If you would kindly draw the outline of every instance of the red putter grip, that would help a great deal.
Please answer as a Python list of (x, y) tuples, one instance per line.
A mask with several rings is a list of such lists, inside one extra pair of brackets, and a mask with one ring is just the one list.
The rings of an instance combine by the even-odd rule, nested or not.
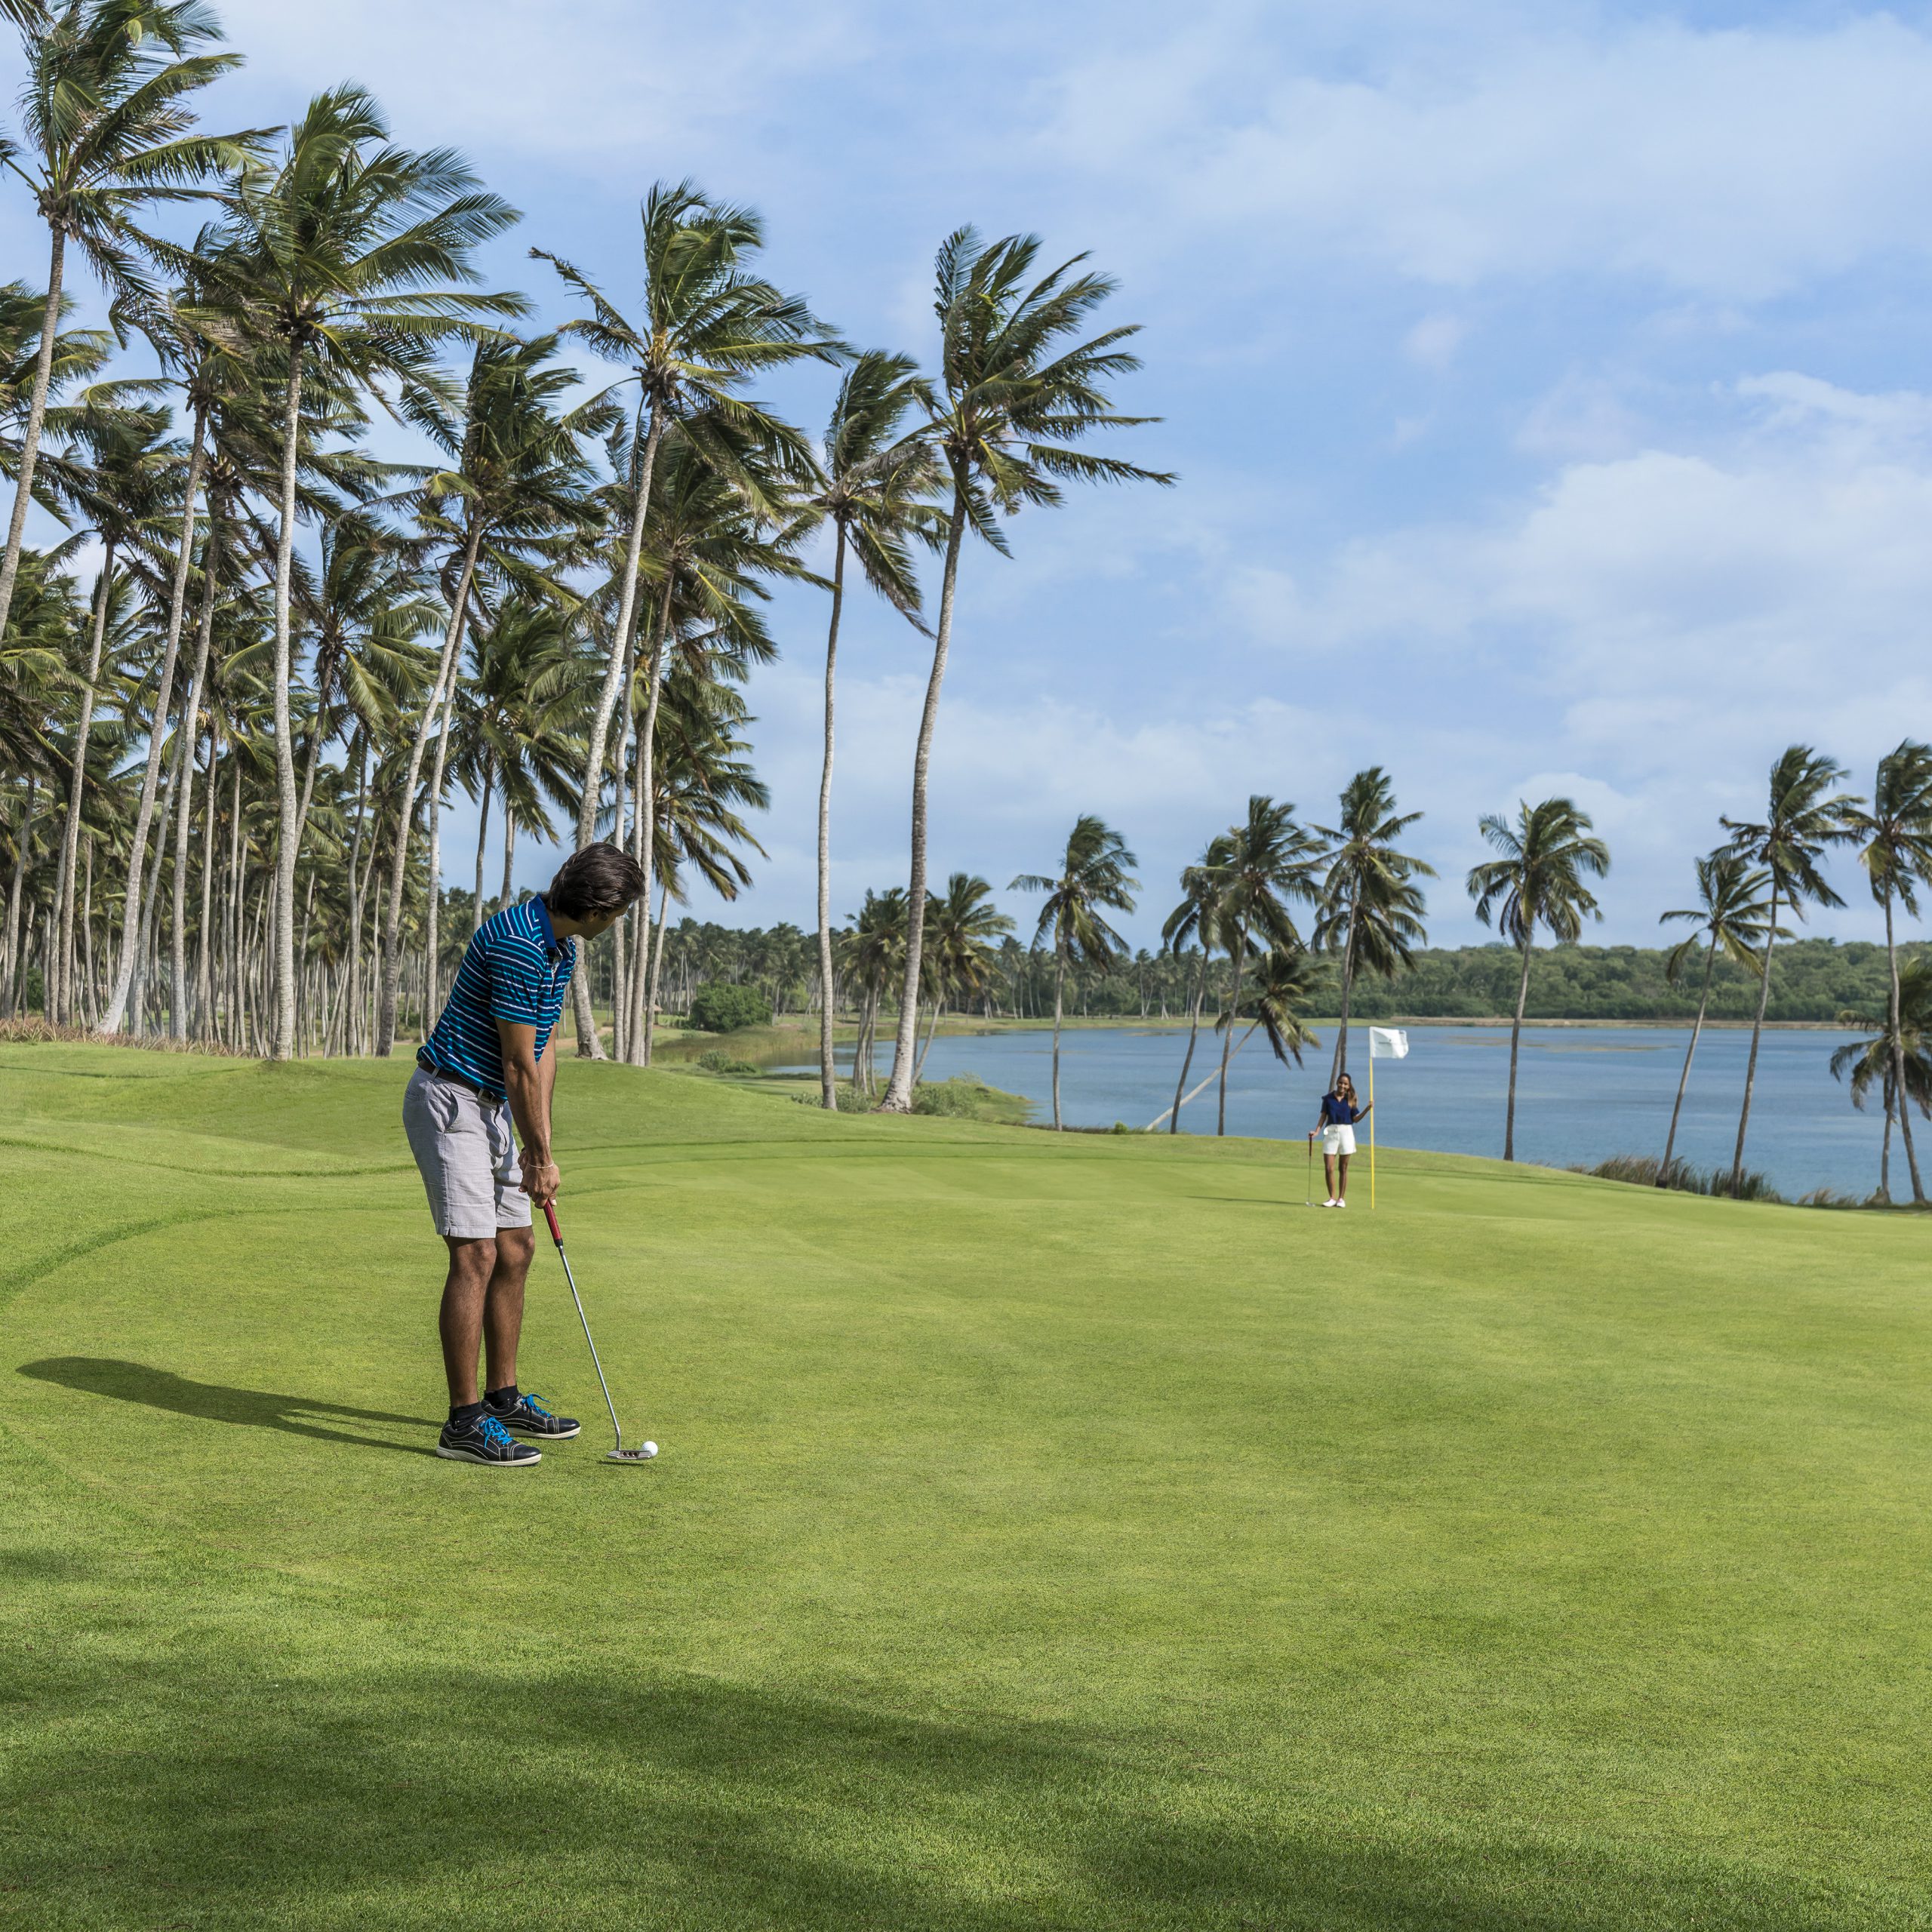
[(562, 1245), (562, 1238), (552, 1203), (547, 1201), (543, 1204), (543, 1211), (555, 1244), (561, 1248)]

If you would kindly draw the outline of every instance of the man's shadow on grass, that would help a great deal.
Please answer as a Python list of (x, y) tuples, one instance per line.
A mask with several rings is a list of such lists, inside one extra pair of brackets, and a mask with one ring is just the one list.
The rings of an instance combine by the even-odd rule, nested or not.
[(278, 1431), (300, 1436), (411, 1455), (434, 1455), (432, 1448), (383, 1440), (330, 1424), (341, 1420), (389, 1423), (427, 1430), (438, 1426), (429, 1420), (302, 1397), (195, 1381), (164, 1369), (117, 1359), (67, 1356), (45, 1358), (20, 1365), (19, 1374), (78, 1390), (205, 1420)]

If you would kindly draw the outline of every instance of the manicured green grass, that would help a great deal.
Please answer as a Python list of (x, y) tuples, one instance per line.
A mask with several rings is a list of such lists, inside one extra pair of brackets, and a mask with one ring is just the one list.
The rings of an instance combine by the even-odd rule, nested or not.
[(1378, 1211), (1304, 1211), (1300, 1148), (841, 1116), (692, 1077), (567, 1064), (559, 1095), (566, 1232), (628, 1426), (665, 1445), (654, 1466), (608, 1466), (596, 1391), (548, 1244), (534, 1275), (523, 1380), (586, 1420), (537, 1471), (497, 1475), (429, 1455), (441, 1398), (432, 1324), (440, 1260), (397, 1123), (403, 1066), (253, 1064), (51, 1045), (0, 1048), (9, 1216), (0, 1266), (1, 1924), (69, 1927), (964, 1928), (1306, 1928), (1308, 1932), (1626, 1932), (1635, 1927), (1832, 1932), (1932, 1924), (1925, 1796), (1932, 1494), (1926, 1232), (1908, 1220), (1749, 1207), (1437, 1155), (1385, 1155)]

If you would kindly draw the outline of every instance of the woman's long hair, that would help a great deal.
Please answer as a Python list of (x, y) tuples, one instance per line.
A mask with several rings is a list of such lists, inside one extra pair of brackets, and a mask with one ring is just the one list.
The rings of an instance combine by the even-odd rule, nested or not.
[(1358, 1097), (1352, 1076), (1344, 1071), (1338, 1078), (1333, 1090), (1334, 1097), (1339, 1099), (1345, 1098), (1352, 1105)]

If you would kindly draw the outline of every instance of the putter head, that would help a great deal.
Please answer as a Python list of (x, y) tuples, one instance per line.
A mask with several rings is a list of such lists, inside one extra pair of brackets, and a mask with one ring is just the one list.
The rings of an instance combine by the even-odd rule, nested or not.
[(655, 1458), (658, 1453), (655, 1442), (647, 1442), (639, 1447), (632, 1448), (617, 1447), (608, 1453), (605, 1459), (613, 1462), (630, 1464), (646, 1463)]

